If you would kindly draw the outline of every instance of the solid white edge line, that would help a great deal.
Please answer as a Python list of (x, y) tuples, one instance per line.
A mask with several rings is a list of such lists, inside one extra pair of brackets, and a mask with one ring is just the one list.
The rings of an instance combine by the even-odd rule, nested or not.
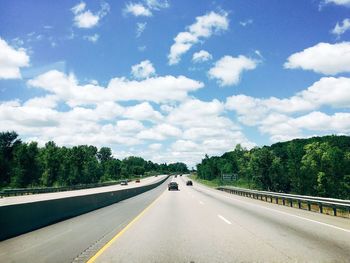
[(278, 213), (286, 215), (300, 219), (311, 222), (315, 223), (332, 228), (343, 231), (349, 233), (350, 233), (350, 230), (335, 226), (330, 224), (324, 223), (319, 221), (306, 218), (301, 216), (295, 215), (285, 212), (277, 210), (259, 205), (250, 203), (234, 198), (228, 197), (230, 196), (220, 195), (223, 197), (236, 201), (253, 206), (254, 206), (268, 210)]
[(221, 215), (219, 213), (217, 216), (226, 223), (230, 225), (233, 224), (231, 222)]

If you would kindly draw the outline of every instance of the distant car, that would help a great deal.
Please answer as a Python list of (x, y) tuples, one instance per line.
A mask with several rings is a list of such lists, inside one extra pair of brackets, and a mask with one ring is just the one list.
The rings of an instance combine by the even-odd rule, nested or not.
[(190, 180), (189, 179), (186, 183), (187, 186), (193, 186), (193, 182)]
[(120, 182), (120, 185), (128, 185), (128, 181), (126, 180), (124, 180)]
[(140, 183), (140, 179), (136, 179), (135, 181), (136, 183)]
[(174, 190), (180, 190), (178, 188), (178, 184), (175, 182), (170, 182), (168, 185), (168, 189), (169, 191)]
[(177, 178), (177, 175), (173, 176), (176, 178)]

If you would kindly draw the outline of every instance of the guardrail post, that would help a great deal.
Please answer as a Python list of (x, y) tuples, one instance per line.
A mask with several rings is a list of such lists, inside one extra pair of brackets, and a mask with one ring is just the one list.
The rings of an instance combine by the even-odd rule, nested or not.
[(322, 215), (323, 212), (323, 208), (322, 203), (319, 203), (319, 210)]
[(291, 199), (289, 199), (290, 205), (290, 207), (293, 207), (293, 200)]
[(276, 197), (275, 200), (276, 200), (276, 204), (278, 204), (278, 197)]
[(301, 202), (302, 201), (298, 200), (298, 208), (301, 209)]
[(337, 216), (337, 207), (335, 206), (333, 206), (333, 215), (336, 216)]
[(285, 198), (284, 199), (283, 197), (282, 202), (285, 207)]
[(311, 211), (311, 203), (309, 202), (307, 203), (308, 207), (308, 210)]

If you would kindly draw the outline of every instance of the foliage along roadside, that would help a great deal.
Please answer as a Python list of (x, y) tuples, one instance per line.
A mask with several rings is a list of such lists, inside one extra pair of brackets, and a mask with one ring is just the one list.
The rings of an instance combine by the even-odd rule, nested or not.
[(233, 151), (225, 153), (220, 157), (215, 156), (210, 158), (206, 155), (200, 164), (197, 165), (197, 177), (201, 179), (220, 182), (221, 174), (236, 174), (240, 182), (246, 184), (246, 188), (271, 191), (328, 197), (350, 199), (350, 136), (333, 136), (314, 137), (307, 139), (297, 139), (286, 142), (280, 142), (269, 146), (257, 147), (250, 150), (244, 149), (238, 144)]
[(184, 173), (188, 172), (187, 166), (183, 163), (164, 164), (158, 164), (151, 161), (147, 161), (140, 157), (131, 156), (122, 160), (117, 159), (113, 157), (111, 149), (107, 147), (103, 147), (99, 149), (94, 146), (81, 145), (70, 148), (57, 146), (53, 141), (47, 142), (44, 147), (38, 147), (37, 142), (24, 143), (18, 138), (18, 134), (14, 132), (0, 132), (0, 188), (10, 188), (65, 186), (111, 181), (115, 181), (126, 178), (131, 178), (137, 176), (148, 176), (167, 173)]

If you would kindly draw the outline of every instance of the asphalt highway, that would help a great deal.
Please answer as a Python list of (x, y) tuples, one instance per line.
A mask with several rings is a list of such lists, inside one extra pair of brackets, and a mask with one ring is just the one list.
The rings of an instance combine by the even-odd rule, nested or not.
[(194, 183), (193, 187), (185, 185), (186, 177), (179, 177), (173, 180), (179, 183), (180, 191), (165, 191), (137, 220), (127, 227), (124, 233), (118, 235), (98, 253), (90, 262), (350, 262), (350, 220), (315, 213), (277, 205), (220, 192)]
[(70, 197), (77, 196), (100, 193), (104, 192), (115, 191), (139, 186), (146, 185), (159, 180), (166, 175), (161, 175), (155, 178), (154, 176), (141, 179), (139, 184), (134, 182), (136, 181), (131, 181), (125, 186), (120, 185), (120, 184), (108, 186), (92, 188), (76, 190), (48, 193), (37, 194), (27, 195), (15, 196), (5, 197), (0, 199), (0, 206), (11, 205), (15, 204), (35, 202), (47, 200), (57, 199)]
[[(36, 263), (45, 262), (53, 263), (70, 262), (86, 262), (88, 258), (92, 255), (114, 235), (124, 228), (125, 226), (166, 189), (166, 182), (160, 186), (154, 189), (137, 196), (130, 198), (109, 206), (57, 223), (4, 241), (0, 242), (0, 262), (32, 262)], [(143, 185), (160, 180), (163, 176), (141, 179), (141, 183), (129, 183), (128, 186), (112, 186), (113, 190), (121, 189)], [(46, 199), (48, 194), (38, 194), (39, 197), (28, 196), (31, 201), (38, 198)], [(10, 202), (24, 202), (24, 195), (19, 197), (15, 197)], [(99, 191), (102, 189), (88, 189), (83, 191), (79, 190), (82, 193), (90, 193), (93, 191)], [(67, 192), (62, 192), (61, 195), (72, 194)], [(110, 186), (107, 190), (111, 190)]]
[(90, 259), (90, 262), (287, 262), (350, 262), (350, 220), (268, 203), (211, 189), (196, 183), (192, 186), (185, 186), (186, 176), (169, 179), (179, 183), (179, 191), (167, 191), (166, 183), (148, 192), (107, 207), (7, 240), (0, 242), (0, 262), (85, 262)]

